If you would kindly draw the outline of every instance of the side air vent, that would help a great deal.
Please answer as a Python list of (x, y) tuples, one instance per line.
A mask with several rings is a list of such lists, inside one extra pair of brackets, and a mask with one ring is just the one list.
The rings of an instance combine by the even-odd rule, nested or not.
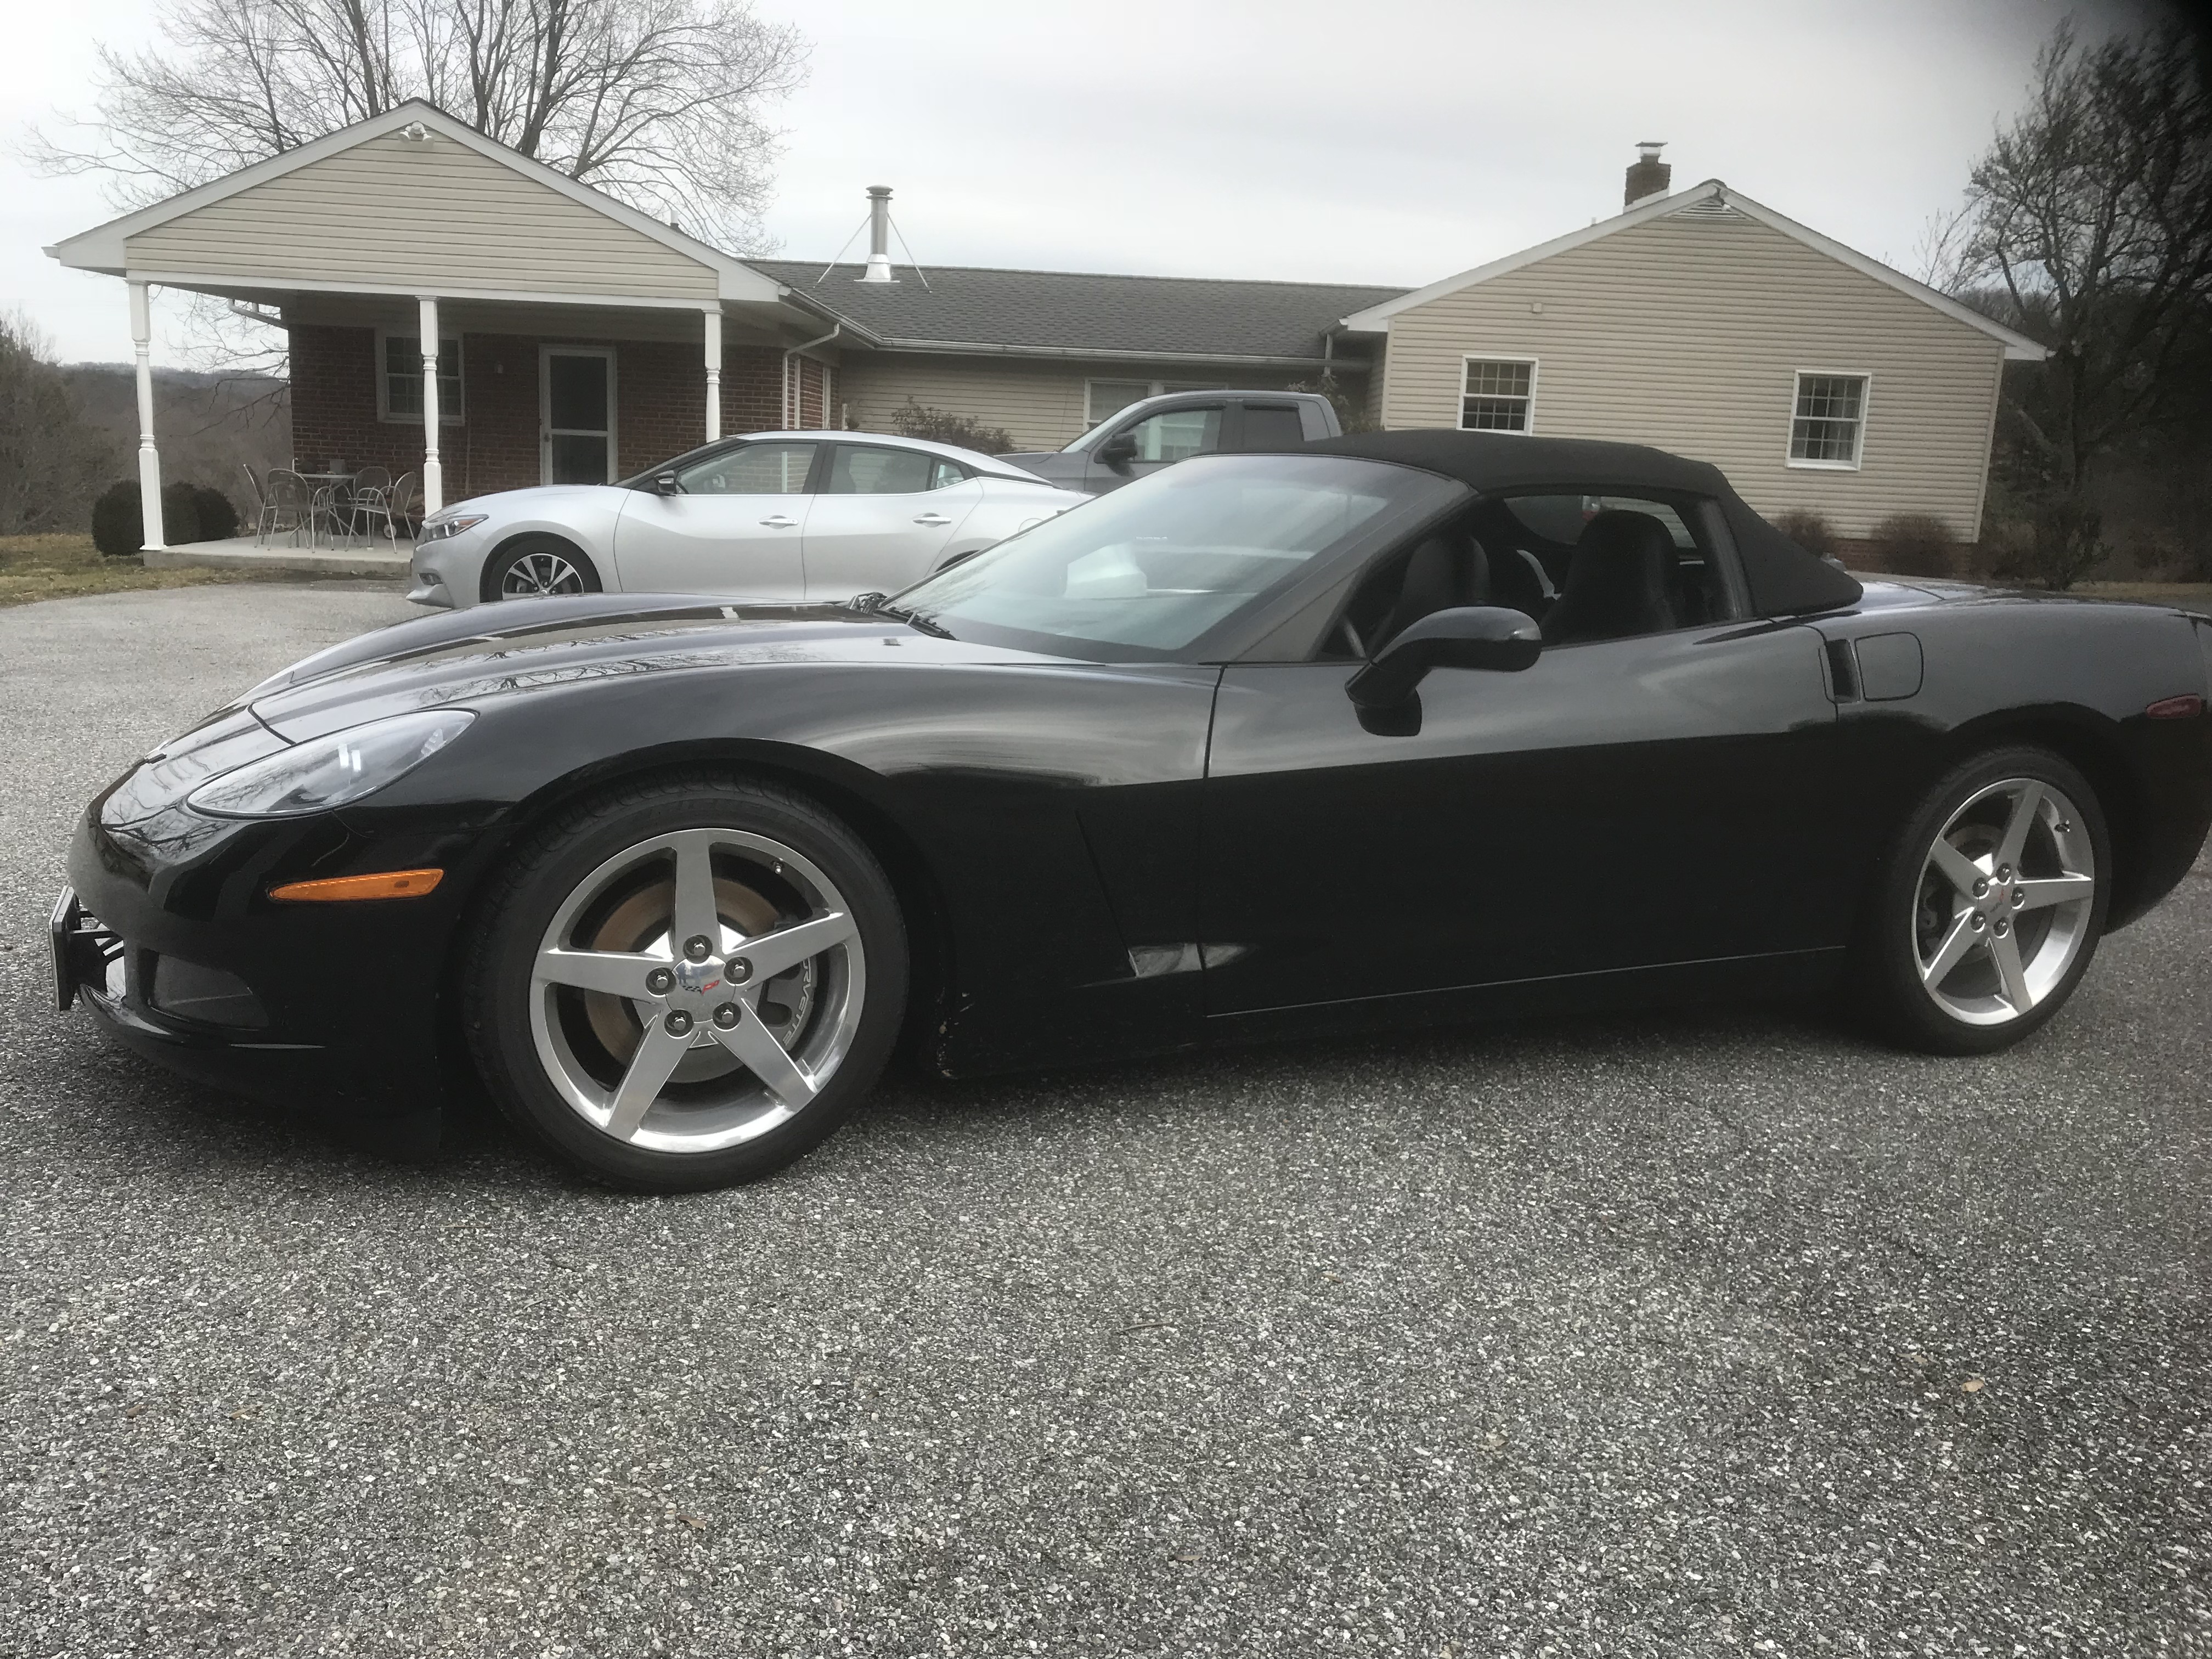
[(1862, 698), (1857, 667), (1849, 641), (1832, 640), (1826, 643), (1831, 698), (1839, 703), (1855, 702)]

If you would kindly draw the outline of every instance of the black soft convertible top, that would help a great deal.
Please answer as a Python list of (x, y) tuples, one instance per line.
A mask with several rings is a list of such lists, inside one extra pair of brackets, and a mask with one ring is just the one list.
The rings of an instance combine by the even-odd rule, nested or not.
[(1640, 489), (1682, 491), (1712, 497), (1719, 503), (1738, 549), (1756, 613), (1765, 616), (1796, 615), (1856, 604), (1864, 590), (1847, 572), (1804, 550), (1743, 503), (1718, 468), (1642, 445), (1437, 428), (1349, 434), (1312, 441), (1292, 453), (1334, 453), (1413, 466), (1457, 479), (1484, 493), (1547, 488), (1601, 494), (1632, 494)]

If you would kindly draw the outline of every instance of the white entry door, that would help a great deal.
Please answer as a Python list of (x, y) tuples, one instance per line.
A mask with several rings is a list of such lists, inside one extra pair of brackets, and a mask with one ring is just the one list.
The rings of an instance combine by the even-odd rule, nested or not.
[(542, 483), (610, 483), (617, 477), (615, 354), (612, 348), (542, 346), (540, 372)]
[(615, 558), (623, 591), (708, 593), (731, 597), (796, 601), (805, 597), (804, 534), (813, 501), (807, 486), (820, 446), (810, 441), (744, 443), (669, 470), (674, 486), (669, 493), (640, 489), (623, 509), (616, 531)]

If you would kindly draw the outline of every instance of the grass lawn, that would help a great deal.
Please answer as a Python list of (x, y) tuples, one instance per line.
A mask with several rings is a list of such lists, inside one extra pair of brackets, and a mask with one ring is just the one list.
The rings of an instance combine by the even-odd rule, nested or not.
[(51, 534), (0, 538), (0, 606), (76, 595), (270, 579), (261, 573), (216, 568), (147, 569), (136, 556), (110, 558), (99, 554), (88, 535)]
[(2089, 597), (2168, 605), (2201, 613), (2212, 614), (2212, 583), (2130, 581), (2087, 581), (2077, 584), (2074, 591)]

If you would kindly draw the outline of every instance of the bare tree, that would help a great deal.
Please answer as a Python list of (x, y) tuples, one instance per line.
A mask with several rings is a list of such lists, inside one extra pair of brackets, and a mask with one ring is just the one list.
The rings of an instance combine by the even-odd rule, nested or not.
[(765, 110), (803, 80), (806, 46), (795, 29), (760, 21), (746, 0), (170, 0), (161, 47), (101, 49), (98, 118), (33, 131), (27, 157), (48, 173), (105, 173), (121, 206), (161, 199), (419, 96), (522, 153), (735, 252), (756, 248), (778, 142)]
[(2032, 100), (1975, 166), (1963, 211), (1933, 235), (1928, 258), (1936, 280), (2046, 344), (2051, 356), (2039, 370), (2008, 376), (2002, 416), (2013, 489), (2033, 507), (2032, 575), (2066, 586), (2103, 556), (2092, 487), (2100, 464), (2158, 427), (2202, 417), (2209, 391), (2191, 362), (2212, 311), (2212, 107), (2201, 55), (2178, 27), (2087, 47), (2062, 23), (2040, 55)]
[(0, 314), (0, 534), (9, 535), (80, 528), (87, 521), (93, 496), (119, 462), (117, 449), (108, 437), (88, 422), (52, 356), (49, 343), (28, 319), (19, 314)]

